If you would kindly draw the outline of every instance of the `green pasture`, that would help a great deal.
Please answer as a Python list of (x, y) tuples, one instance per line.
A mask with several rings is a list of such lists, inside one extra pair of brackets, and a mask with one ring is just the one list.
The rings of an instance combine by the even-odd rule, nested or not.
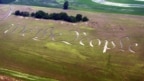
[[(144, 40), (143, 31), (143, 16), (118, 15), (112, 14), (97, 13), (76, 11), (70, 11), (69, 14), (82, 13), (89, 17), (90, 19), (89, 23), (96, 21), (100, 25), (97, 27), (91, 27), (91, 25), (80, 22), (75, 25), (72, 23), (64, 22), (64, 24), (61, 24), (61, 21), (45, 20), (35, 20), (34, 18), (30, 18), (26, 19), (17, 17), (13, 15), (8, 18), (7, 20), (0, 22), (0, 74), (15, 77), (23, 80), (30, 81), (56, 81), (54, 80), (63, 81), (143, 81), (144, 79), (143, 74), (144, 76), (143, 49)], [(102, 53), (105, 42), (105, 40), (112, 41), (113, 39), (117, 46), (117, 47), (109, 50), (108, 49), (106, 53)], [(126, 41), (126, 39), (123, 39), (124, 45), (125, 43), (124, 52), (120, 51), (119, 38), (119, 33), (130, 37), (130, 41)], [(135, 54), (128, 51), (127, 45), (135, 43), (136, 41), (139, 45), (139, 47), (133, 47)], [(120, 30), (116, 31), (110, 31), (114, 28), (119, 29), (120, 25), (125, 31)], [(80, 38), (76, 39), (76, 35), (74, 31), (79, 31), (79, 37)], [(91, 40), (93, 40), (94, 47), (90, 47), (89, 42)], [(102, 43), (99, 47), (97, 39), (101, 39)], [(67, 41), (73, 45), (67, 45), (61, 41)], [(79, 43), (80, 39), (85, 45), (83, 46), (79, 44)], [(56, 11), (59, 12), (60, 10), (47, 9), (52, 11)], [(87, 32), (87, 36), (83, 36), (83, 32)], [(52, 33), (56, 39), (52, 41)], [(34, 37), (38, 37), (39, 40), (33, 40)], [(26, 28), (25, 32), (24, 32), (20, 32), (24, 29), (25, 26)], [(38, 7), (34, 7), (34, 9), (39, 9)], [(6, 33), (3, 33), (7, 30), (10, 30)], [(107, 45), (112, 48), (111, 44)], [(47, 10), (45, 7), (41, 9)], [(112, 27), (111, 24), (115, 24)], [(26, 35), (22, 36), (23, 33)], [(53, 32), (51, 31), (53, 27)], [(126, 17), (130, 17), (129, 19)], [(105, 19), (105, 21), (101, 20)], [(11, 25), (14, 24), (14, 26)]]

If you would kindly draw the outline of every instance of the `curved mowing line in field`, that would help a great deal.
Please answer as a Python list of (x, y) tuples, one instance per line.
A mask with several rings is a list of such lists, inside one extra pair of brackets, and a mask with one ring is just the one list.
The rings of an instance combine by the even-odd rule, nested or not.
[(34, 39), (32, 40), (39, 41), (38, 38), (39, 37), (35, 37), (31, 39)]
[(61, 41), (64, 43), (68, 45), (72, 45), (72, 44), (66, 41)]
[(24, 33), (20, 35), (22, 35), (24, 38), (25, 34)]
[(26, 29), (25, 25), (21, 31), (20, 30), (21, 36), (25, 37), (23, 36), (25, 36), (24, 32), (25, 34)]
[[(131, 53), (136, 53), (133, 49), (132, 51), (132, 47), (133, 45), (130, 45), (128, 49)], [(138, 44), (139, 43), (135, 43), (134, 46), (136, 46), (137, 48)]]
[(5, 30), (4, 33), (5, 34), (10, 30)]
[(144, 8), (144, 5), (140, 4), (130, 4), (120, 3), (112, 2), (101, 0), (92, 0), (93, 2), (105, 5), (111, 6), (124, 7), (129, 7), (140, 8)]
[(93, 47), (94, 47), (92, 39), (89, 43), (90, 46)]
[(9, 31), (12, 26), (13, 28), (14, 24), (11, 24), (11, 27), (9, 27), (6, 31), (5, 29), (4, 34), (7, 34)]
[(113, 46), (114, 49), (116, 46), (116, 45), (112, 40), (111, 43)]
[(123, 47), (122, 39), (126, 39), (125, 38), (129, 41), (130, 40), (129, 37), (121, 37), (120, 39), (120, 43), (119, 41), (121, 50)]
[(54, 31), (54, 27), (51, 27), (50, 34), (50, 36), (51, 40), (55, 41), (55, 37), (53, 31)]
[(101, 43), (101, 40), (100, 39), (96, 39), (98, 40), (98, 44), (100, 47)]
[(135, 43), (136, 48), (138, 45), (138, 43)]
[(119, 43), (120, 43), (120, 48), (123, 49), (123, 44), (121, 39)]
[(103, 49), (103, 53), (106, 53), (107, 50), (111, 48), (108, 48), (108, 42), (109, 41), (105, 40), (105, 44)]
[(87, 33), (85, 32), (82, 33), (84, 34), (82, 35), (87, 36)]
[(132, 45), (129, 46), (129, 51), (132, 53), (137, 53), (133, 50), (132, 49)]
[(14, 33), (18, 28), (18, 26), (15, 27), (15, 28), (11, 30), (11, 33)]
[(76, 39), (78, 39), (80, 34), (79, 33), (78, 31), (74, 31), (76, 34)]
[(82, 41), (81, 39), (79, 43), (79, 44), (83, 46), (85, 45)]

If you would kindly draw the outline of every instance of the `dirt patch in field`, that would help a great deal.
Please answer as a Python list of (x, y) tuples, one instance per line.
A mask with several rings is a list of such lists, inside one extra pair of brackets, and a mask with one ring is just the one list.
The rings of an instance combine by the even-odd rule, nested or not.
[(117, 14), (110, 14), (99, 13), (95, 14), (91, 14), (87, 16), (90, 18), (90, 21), (88, 22), (88, 26), (96, 29), (96, 32), (95, 32), (97, 36), (110, 39), (111, 37), (114, 38), (118, 39), (122, 37), (129, 36), (130, 34), (130, 37), (132, 33), (137, 33), (143, 31), (144, 31), (143, 26), (144, 28), (143, 23), (144, 17), (142, 16), (131, 15)]

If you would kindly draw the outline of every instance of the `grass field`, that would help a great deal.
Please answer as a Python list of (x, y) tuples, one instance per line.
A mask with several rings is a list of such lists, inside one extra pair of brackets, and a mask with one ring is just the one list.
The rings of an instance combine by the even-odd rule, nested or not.
[[(144, 45), (144, 34), (143, 36), (144, 28), (144, 17), (142, 16), (129, 15), (115, 14), (101, 13), (73, 10), (64, 11), (64, 10), (52, 8), (48, 8), (29, 6), (14, 6), (16, 11), (18, 9), (25, 10), (29, 10), (34, 11), (39, 10), (43, 10), (49, 13), (58, 12), (66, 12), (70, 15), (76, 15), (76, 13), (80, 13), (88, 17), (90, 21), (86, 23), (70, 23), (61, 21), (45, 20), (37, 20), (33, 18), (29, 18), (17, 17), (13, 15), (9, 17), (5, 20), (0, 22), (0, 74), (9, 76), (28, 81), (30, 81), (29, 76), (36, 81), (53, 81), (57, 80), (62, 81), (143, 81), (144, 79), (143, 74), (144, 76), (144, 53), (143, 49)], [(103, 53), (104, 47), (106, 43), (105, 40), (109, 41), (108, 47), (111, 48), (106, 51), (106, 53)], [(112, 41), (113, 41), (117, 47), (113, 48)], [(18, 74), (24, 77), (13, 76)], [(130, 47), (135, 53), (131, 52), (129, 49)], [(90, 41), (92, 41), (93, 47), (90, 45)], [(99, 44), (98, 38), (102, 42)], [(122, 42), (123, 46), (120, 45), (120, 41)], [(138, 46), (135, 45), (137, 42)]]

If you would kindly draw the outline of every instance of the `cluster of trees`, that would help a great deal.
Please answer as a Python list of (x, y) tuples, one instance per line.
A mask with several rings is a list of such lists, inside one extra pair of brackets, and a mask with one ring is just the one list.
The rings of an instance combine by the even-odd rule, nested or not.
[(21, 11), (17, 10), (18, 11), (15, 11), (14, 15), (18, 16), (29, 17), (30, 15), (30, 13), (25, 11)]
[(80, 14), (75, 15), (77, 16), (70, 16), (66, 13), (65, 12), (57, 13), (51, 13), (49, 14), (41, 10), (38, 10), (40, 11), (30, 13), (25, 11), (21, 11), (17, 10), (18, 11), (15, 11), (14, 15), (18, 16), (31, 17), (37, 18), (40, 19), (50, 19), (57, 20), (61, 20), (69, 22), (74, 22), (72, 23), (83, 21), (81, 22), (85, 22), (89, 20), (85, 15), (84, 17)]

